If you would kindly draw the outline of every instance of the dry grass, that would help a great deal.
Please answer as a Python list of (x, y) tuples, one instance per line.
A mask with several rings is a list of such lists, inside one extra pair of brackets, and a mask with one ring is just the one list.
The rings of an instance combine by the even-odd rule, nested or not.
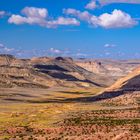
[[(116, 111), (114, 110), (112, 114), (108, 111), (104, 111), (109, 107), (103, 106), (99, 101), (98, 103), (86, 102), (60, 102), (60, 101), (71, 98), (75, 99), (81, 97), (90, 97), (98, 94), (98, 92), (102, 90), (98, 88), (86, 89), (79, 88), (75, 89), (69, 88), (55, 88), (43, 90), (41, 89), (33, 89), (35, 90), (29, 89), (15, 88), (17, 89), (1, 89), (0, 92), (0, 140), (14, 138), (14, 140), (23, 139), (54, 139), (87, 139), (91, 140), (96, 138), (97, 140), (103, 137), (108, 135), (110, 139), (119, 135), (122, 131), (122, 129), (127, 131), (127, 137), (134, 135), (133, 131), (128, 131), (131, 129), (138, 131), (137, 127), (131, 127), (131, 124), (129, 122), (129, 127), (126, 127), (130, 119), (134, 119), (134, 123), (138, 116), (138, 112), (134, 110), (135, 111), (125, 111), (125, 114), (123, 110), (117, 111), (119, 108), (119, 106), (115, 107)], [(112, 118), (116, 117), (115, 120), (110, 119), (110, 123), (117, 124), (121, 122), (125, 122), (125, 126), (118, 125), (112, 129), (110, 125), (106, 124), (106, 119), (111, 117)], [(123, 114), (127, 120), (124, 121)], [(118, 118), (121, 118), (122, 121), (118, 121)], [(103, 123), (99, 125), (100, 120)], [(117, 133), (113, 132), (117, 129)], [(96, 117), (100, 119), (98, 121)], [(79, 120), (77, 124), (77, 119)], [(93, 138), (93, 133), (95, 134)], [(94, 132), (97, 130), (97, 133)], [(47, 102), (52, 101), (54, 102)], [(79, 119), (81, 115), (80, 120)], [(137, 137), (137, 131), (136, 134)]]
[[(67, 89), (62, 88), (46, 90), (41, 90), (43, 89), (37, 90), (35, 88), (34, 92), (32, 89), (27, 89), (18, 88), (14, 89), (1, 89), (0, 92), (0, 131), (7, 129), (10, 127), (24, 127), (26, 126), (43, 128), (52, 126), (55, 123), (62, 120), (65, 116), (67, 113), (76, 111), (81, 110), (91, 109), (91, 110), (95, 109), (99, 109), (100, 107), (101, 106), (92, 104), (76, 103), (59, 103), (59, 101), (70, 98), (86, 97), (87, 96), (95, 95), (100, 89), (95, 89), (92, 93), (90, 92), (94, 89), (85, 90), (87, 89), (78, 89), (80, 88), (74, 89)], [(56, 103), (45, 103), (49, 100), (57, 100)]]

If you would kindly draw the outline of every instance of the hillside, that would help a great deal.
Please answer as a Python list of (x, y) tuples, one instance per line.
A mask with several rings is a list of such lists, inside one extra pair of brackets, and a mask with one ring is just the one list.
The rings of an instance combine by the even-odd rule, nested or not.
[(78, 60), (77, 59), (76, 64), (91, 72), (93, 72), (97, 74), (100, 74), (101, 75), (110, 77), (115, 80), (121, 78), (119, 77), (125, 76), (129, 73), (133, 71), (136, 67), (140, 66), (140, 61), (138, 60), (119, 60), (103, 59), (95, 59), (97, 60), (92, 59), (90, 60)]
[(115, 82), (112, 86), (107, 89), (112, 91), (113, 90), (118, 90), (133, 91), (139, 91), (140, 89), (140, 67), (137, 68), (131, 72), (131, 73), (126, 76), (122, 78), (121, 78)]
[(107, 77), (91, 72), (90, 72), (79, 66), (70, 58), (66, 58), (60, 57), (54, 58), (44, 57), (28, 59), (18, 59), (13, 56), (9, 55), (1, 55), (0, 58), (0, 87), (13, 87), (17, 86), (22, 87), (36, 87), (45, 88), (54, 86), (73, 87), (93, 87), (91, 86), (100, 87), (105, 87), (109, 85), (114, 81), (112, 80), (107, 80)]
[(126, 76), (116, 81), (113, 85), (108, 88), (106, 88), (104, 92), (100, 94), (98, 98), (100, 97), (100, 101), (102, 99), (106, 99), (103, 102), (107, 104), (114, 105), (131, 105), (135, 106), (139, 105), (140, 101), (140, 67), (137, 68), (132, 72)]

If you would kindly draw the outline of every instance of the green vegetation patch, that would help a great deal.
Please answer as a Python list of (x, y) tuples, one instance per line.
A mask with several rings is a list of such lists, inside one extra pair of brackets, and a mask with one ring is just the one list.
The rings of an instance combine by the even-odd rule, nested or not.
[(64, 124), (69, 125), (84, 125), (93, 124), (104, 125), (102, 124), (106, 125), (109, 125), (114, 126), (119, 125), (134, 124), (140, 124), (140, 119), (116, 119), (108, 117), (104, 118), (87, 118), (75, 117), (77, 118), (72, 118), (66, 119), (64, 120)]

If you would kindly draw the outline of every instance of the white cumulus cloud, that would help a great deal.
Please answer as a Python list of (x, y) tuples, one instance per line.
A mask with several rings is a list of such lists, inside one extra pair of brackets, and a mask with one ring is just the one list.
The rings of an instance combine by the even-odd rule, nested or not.
[(81, 24), (80, 23), (77, 19), (73, 18), (69, 18), (59, 17), (55, 20), (47, 21), (47, 27), (51, 27), (49, 28), (53, 27), (57, 27), (59, 25), (73, 25), (77, 26)]
[(131, 27), (137, 24), (137, 21), (133, 20), (135, 19), (132, 19), (130, 15), (120, 10), (114, 10), (111, 14), (105, 13), (98, 17), (99, 25), (106, 28), (118, 28), (127, 27)]
[(60, 25), (79, 25), (80, 23), (77, 19), (73, 18), (58, 17), (57, 19), (50, 20), (48, 16), (48, 10), (44, 8), (29, 7), (25, 7), (21, 12), (24, 16), (18, 15), (13, 14), (8, 20), (9, 23), (18, 24), (16, 25), (23, 24), (37, 25), (45, 27), (50, 28), (56, 27)]
[(121, 3), (134, 4), (140, 4), (140, 0), (98, 0), (101, 5), (105, 5), (115, 3)]
[(78, 10), (73, 9), (69, 8), (71, 9), (64, 9), (64, 13), (68, 15), (74, 16), (79, 19), (87, 22), (91, 25), (95, 26), (93, 27), (97, 27), (100, 26), (98, 27), (109, 28), (123, 28), (130, 27), (134, 26), (138, 24), (139, 23), (128, 14), (120, 10), (115, 9), (112, 13), (104, 13), (99, 16), (97, 16), (93, 15), (86, 11), (82, 12)]
[(48, 15), (48, 10), (44, 8), (28, 7), (25, 7), (22, 11), (22, 13), (29, 17), (33, 17), (42, 18), (46, 18)]
[(13, 14), (9, 19), (8, 21), (9, 23), (20, 24), (26, 24), (24, 23), (28, 24), (32, 24), (30, 25), (35, 24), (37, 24), (41, 26), (45, 26), (46, 24), (46, 20), (48, 13), (47, 9), (41, 8), (30, 7), (26, 7), (22, 10), (22, 14), (26, 16), (17, 15)]
[(92, 0), (84, 7), (91, 10), (96, 8), (99, 7), (100, 7), (111, 4), (140, 4), (140, 0)]
[(95, 2), (97, 1), (92, 0), (84, 7), (87, 9), (93, 10), (94, 9), (98, 7), (97, 3)]
[(63, 11), (65, 14), (75, 16), (75, 17), (81, 19), (79, 20), (88, 21), (91, 19), (92, 15), (87, 11), (82, 12), (78, 10), (70, 8), (66, 9), (63, 9)]

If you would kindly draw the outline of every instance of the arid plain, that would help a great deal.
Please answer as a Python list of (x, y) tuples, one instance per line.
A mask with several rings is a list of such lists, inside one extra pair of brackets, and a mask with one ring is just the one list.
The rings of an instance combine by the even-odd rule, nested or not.
[(140, 60), (101, 60), (103, 59), (92, 60), (80, 59), (74, 60), (71, 58), (56, 57), (58, 58), (45, 57), (26, 59), (18, 59), (10, 55), (1, 55), (0, 58), (0, 139), (3, 140), (29, 140), (27, 139), (34, 140), (140, 140), (140, 67)]

